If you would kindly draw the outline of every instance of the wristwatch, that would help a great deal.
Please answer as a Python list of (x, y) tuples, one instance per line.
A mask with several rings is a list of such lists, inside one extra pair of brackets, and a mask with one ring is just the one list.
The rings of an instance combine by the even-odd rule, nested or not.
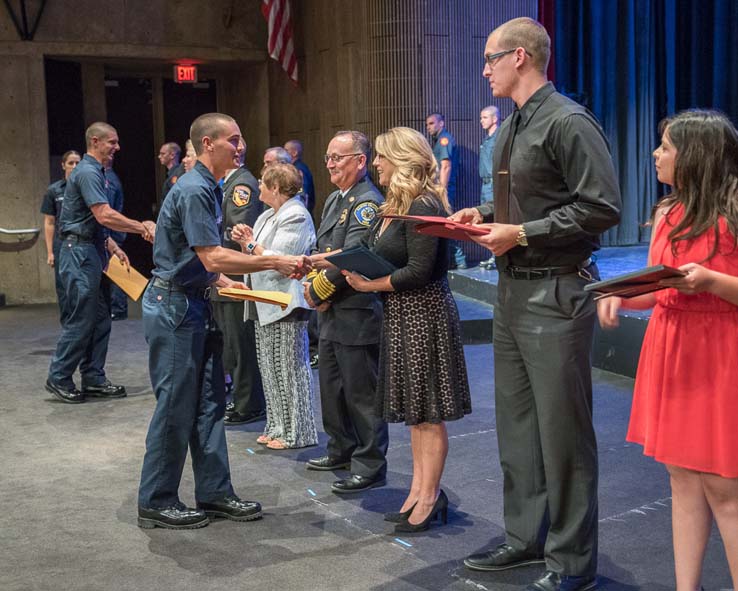
[(253, 242), (249, 242), (245, 247), (248, 254), (253, 254), (254, 249), (256, 248), (257, 244)]
[(520, 246), (527, 247), (528, 243), (526, 232), (524, 226), (520, 224), (519, 231), (517, 237), (516, 243)]

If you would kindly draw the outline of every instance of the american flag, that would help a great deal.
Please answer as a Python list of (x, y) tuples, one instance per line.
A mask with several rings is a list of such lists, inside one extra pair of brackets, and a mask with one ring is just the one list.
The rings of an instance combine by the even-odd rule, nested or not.
[(298, 78), (298, 68), (294, 48), (292, 18), (289, 0), (262, 0), (261, 11), (268, 24), (268, 47), (269, 55), (279, 63), (296, 85)]

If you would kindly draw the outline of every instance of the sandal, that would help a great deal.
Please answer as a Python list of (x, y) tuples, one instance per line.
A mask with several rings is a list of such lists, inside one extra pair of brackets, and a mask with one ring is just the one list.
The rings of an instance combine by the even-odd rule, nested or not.
[(289, 449), (286, 443), (279, 439), (274, 438), (267, 443), (267, 448), (275, 450), (280, 450)]
[(263, 445), (267, 445), (273, 440), (270, 436), (263, 434), (256, 439), (257, 444)]

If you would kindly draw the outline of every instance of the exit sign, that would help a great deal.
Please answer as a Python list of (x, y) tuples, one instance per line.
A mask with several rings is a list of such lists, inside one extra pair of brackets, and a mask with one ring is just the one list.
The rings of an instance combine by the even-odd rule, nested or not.
[(198, 79), (197, 69), (197, 65), (174, 65), (174, 81), (177, 83), (197, 83)]

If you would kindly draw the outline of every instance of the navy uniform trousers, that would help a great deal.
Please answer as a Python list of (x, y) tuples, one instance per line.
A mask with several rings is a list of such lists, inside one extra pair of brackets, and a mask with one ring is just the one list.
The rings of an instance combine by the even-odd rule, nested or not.
[(49, 369), (49, 379), (55, 384), (65, 387), (73, 387), (73, 373), (79, 366), (82, 387), (99, 385), (106, 381), (104, 368), (111, 329), (110, 306), (110, 283), (102, 274), (102, 263), (99, 252), (94, 243), (68, 237), (62, 241), (57, 261), (64, 299), (60, 303), (62, 331)]
[(146, 508), (164, 508), (179, 502), (178, 490), (188, 448), (191, 454), (195, 483), (195, 497), (197, 502), (211, 502), (233, 494), (223, 419), (225, 412), (225, 389), (222, 359), (222, 335), (212, 320), (209, 301), (176, 291), (170, 291), (150, 284), (143, 297), (143, 316), (145, 336), (149, 347), (149, 370), (157, 404), (148, 430), (139, 494), (139, 506)]
[[(596, 572), (597, 550), (597, 497), (598, 465), (597, 448), (592, 419), (592, 390), (590, 357), (596, 312), (592, 296), (582, 290), (587, 281), (575, 273), (536, 280), (513, 279), (503, 272), (500, 276), (493, 331), (496, 421), (500, 456), (504, 479), (503, 499), (507, 543), (519, 550), (545, 553), (547, 569), (566, 574), (592, 575)], [(597, 275), (596, 267), (590, 267), (590, 273)]]

